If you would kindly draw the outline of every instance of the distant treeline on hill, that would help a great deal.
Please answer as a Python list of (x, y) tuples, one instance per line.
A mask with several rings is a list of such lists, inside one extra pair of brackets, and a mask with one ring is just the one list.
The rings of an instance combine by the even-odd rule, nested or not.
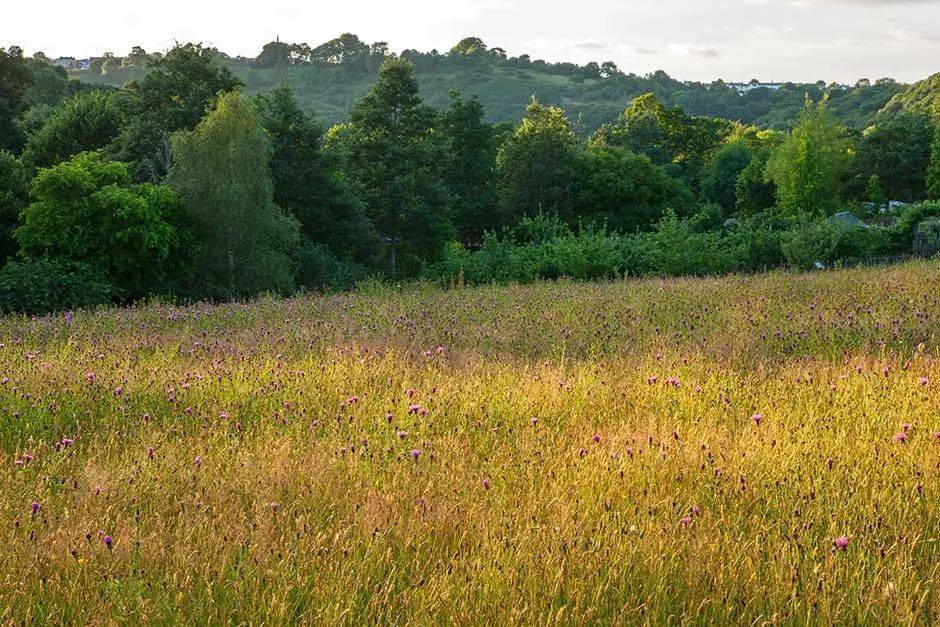
[[(446, 52), (405, 50), (398, 56), (411, 62), (420, 78), (423, 98), (432, 106), (447, 107), (449, 90), (478, 97), (485, 108), (487, 122), (517, 121), (531, 97), (550, 105), (565, 107), (570, 117), (592, 130), (614, 120), (633, 98), (651, 92), (663, 103), (681, 107), (690, 114), (718, 117), (780, 131), (794, 124), (807, 96), (816, 101), (828, 94), (832, 115), (846, 127), (862, 129), (906, 87), (889, 78), (861, 79), (852, 86), (819, 81), (811, 84), (778, 83), (764, 84), (756, 79), (737, 84), (717, 80), (709, 84), (676, 80), (661, 70), (644, 76), (624, 72), (612, 61), (580, 65), (568, 62), (552, 63), (525, 55), (510, 57), (502, 48), (488, 46), (478, 37), (467, 37)], [(345, 121), (355, 103), (374, 86), (382, 62), (391, 55), (385, 42), (367, 44), (354, 35), (346, 34), (316, 47), (275, 41), (266, 44), (256, 58), (218, 56), (245, 85), (247, 94), (265, 91), (287, 84), (303, 107), (312, 110), (330, 124)], [(82, 81), (121, 87), (126, 81), (141, 78), (149, 61), (160, 57), (136, 47), (123, 58), (110, 53), (91, 59), (64, 58), (55, 60)]]
[[(0, 52), (0, 312), (40, 312), (153, 298), (222, 300), (259, 294), (346, 288), (363, 279), (432, 279), (444, 285), (549, 279), (749, 272), (782, 265), (803, 269), (940, 251), (940, 170), (940, 136), (928, 82), (900, 93), (861, 130), (846, 123), (838, 108), (863, 94), (900, 89), (888, 80), (847, 90), (837, 86), (799, 95), (798, 112), (787, 130), (775, 130), (714, 115), (695, 115), (654, 90), (621, 102), (618, 115), (592, 129), (567, 109), (530, 97), (518, 119), (491, 123), (483, 100), (450, 88), (441, 104), (423, 99), (418, 81), (517, 72), (551, 78), (565, 85), (618, 89), (637, 81), (668, 83), (672, 78), (624, 76), (613, 64), (572, 66), (509, 58), (470, 38), (445, 55), (389, 54), (383, 44), (365, 46), (350, 36), (312, 50), (274, 42), (255, 60), (232, 60), (197, 44), (178, 45), (162, 56), (136, 50), (127, 58), (107, 57), (82, 71), (101, 78), (136, 72), (120, 89), (68, 78), (66, 70), (40, 55), (27, 59), (16, 46)], [(351, 105), (342, 122), (324, 127), (289, 86), (250, 91), (235, 70), (290, 77), (292, 71), (330, 73), (336, 89), (356, 79), (370, 85)], [(788, 97), (789, 87), (738, 89), (712, 85), (702, 91), (736, 100)], [(416, 71), (422, 62), (452, 68), (449, 72)]]

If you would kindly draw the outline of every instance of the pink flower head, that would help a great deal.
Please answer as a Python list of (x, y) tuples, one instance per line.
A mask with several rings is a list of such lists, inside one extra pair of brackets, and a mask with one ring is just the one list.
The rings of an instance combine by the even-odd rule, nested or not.
[(36, 501), (33, 501), (31, 505), (31, 511), (32, 515), (34, 515), (38, 512), (40, 508), (40, 504)]
[(894, 440), (899, 443), (906, 443), (908, 437), (907, 432), (901, 431), (894, 435)]
[(827, 469), (832, 470), (833, 466), (834, 466), (834, 462), (833, 458), (829, 457), (826, 460)]
[(392, 422), (394, 417), (392, 413), (390, 412), (386, 414), (386, 420), (389, 424), (390, 423)]
[(929, 382), (929, 381), (928, 377), (923, 376), (919, 378), (919, 382), (921, 386), (927, 386)]
[(532, 426), (536, 426), (538, 422), (538, 418), (533, 417), (532, 419), (531, 417), (531, 422)]
[(113, 542), (113, 538), (109, 535), (105, 535), (103, 539), (103, 541), (108, 550), (112, 550)]
[(490, 488), (490, 481), (488, 478), (484, 478), (482, 482), (482, 484), (485, 490), (489, 490)]
[(850, 542), (850, 538), (846, 535), (842, 535), (834, 539), (833, 543), (836, 548), (842, 550), (846, 549)]
[(201, 467), (202, 461), (202, 460), (201, 456), (197, 456), (194, 461), (194, 463), (196, 466), (197, 467)]
[(86, 375), (86, 380), (92, 383), (95, 379), (95, 373), (91, 371), (89, 371)]
[(417, 461), (421, 453), (422, 452), (418, 449), (416, 448), (411, 451), (411, 457), (416, 461)]
[(690, 516), (683, 516), (679, 521), (680, 525), (686, 528), (690, 526), (693, 522), (693, 518)]
[(595, 444), (600, 443), (601, 439), (601, 437), (599, 434), (595, 434), (592, 438), (592, 440)]
[(762, 414), (758, 413), (754, 413), (756, 414), (753, 414), (752, 419), (755, 423), (755, 424), (759, 426), (763, 418)]
[(155, 451), (153, 447), (148, 447), (147, 452), (148, 459), (154, 459), (155, 453)]

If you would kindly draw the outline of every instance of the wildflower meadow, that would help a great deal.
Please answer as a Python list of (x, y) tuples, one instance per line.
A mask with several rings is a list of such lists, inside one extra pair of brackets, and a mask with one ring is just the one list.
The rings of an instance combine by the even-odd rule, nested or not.
[(940, 611), (940, 261), (916, 261), (892, 267), (702, 279), (644, 279), (592, 284), (562, 282), (444, 290), (420, 284), (396, 288), (374, 284), (346, 294), (183, 306), (163, 304), (0, 319), (0, 624), (192, 624), (673, 624), (734, 622), (752, 624), (937, 624)]

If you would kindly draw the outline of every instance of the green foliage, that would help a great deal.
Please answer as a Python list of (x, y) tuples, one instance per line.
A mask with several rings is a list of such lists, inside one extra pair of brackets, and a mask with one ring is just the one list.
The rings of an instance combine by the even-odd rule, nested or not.
[(937, 123), (936, 129), (931, 151), (931, 158), (926, 178), (926, 188), (927, 196), (931, 199), (940, 200), (940, 123)]
[(648, 93), (634, 100), (631, 105), (619, 118), (616, 124), (600, 127), (593, 141), (607, 145), (624, 147), (638, 154), (644, 154), (655, 164), (666, 167), (671, 166), (691, 183), (697, 183), (699, 172), (730, 133), (733, 127), (729, 122), (712, 118), (688, 117), (679, 106), (665, 106), (654, 94)]
[(887, 199), (908, 202), (922, 200), (926, 194), (925, 183), (931, 152), (931, 144), (934, 132), (929, 116), (918, 113), (902, 112), (897, 115), (881, 117), (875, 125), (866, 130), (859, 143), (849, 176), (849, 192), (857, 194), (866, 191), (866, 187), (872, 176), (877, 176)]
[(886, 252), (888, 244), (888, 235), (883, 229), (847, 225), (836, 221), (807, 221), (803, 220), (783, 234), (781, 247), (787, 261), (793, 267), (804, 270), (811, 269), (818, 263), (829, 265), (839, 262), (856, 262)]
[(110, 303), (118, 292), (98, 273), (88, 266), (65, 261), (40, 258), (8, 263), (0, 271), (0, 313), (22, 313), (32, 315), (83, 308), (87, 308)]
[(241, 84), (227, 68), (222, 65), (215, 50), (196, 44), (185, 44), (174, 47), (166, 55), (150, 64), (143, 80), (130, 82), (127, 87), (132, 96), (129, 113), (130, 123), (126, 125), (116, 143), (114, 154), (119, 160), (130, 163), (132, 175), (139, 180), (160, 181), (169, 169), (172, 157), (170, 135), (176, 131), (194, 129), (219, 93), (233, 90)]
[(0, 149), (17, 152), (22, 142), (22, 135), (16, 124), (17, 117), (22, 114), (27, 105), (27, 91), (32, 79), (31, 75), (26, 65), (20, 48), (14, 46), (7, 50), (0, 47)]
[(573, 221), (572, 193), (576, 175), (576, 156), (577, 142), (573, 131), (563, 111), (559, 108), (544, 106), (534, 99), (527, 109), (521, 124), (503, 144), (497, 156), (498, 190), (502, 217), (505, 224), (513, 224), (524, 216), (544, 212), (558, 213), (569, 223)]
[(447, 184), (453, 198), (453, 221), (460, 241), (474, 245), (481, 243), (484, 232), (500, 228), (495, 184), (496, 170), (497, 136), (493, 127), (484, 122), (484, 109), (477, 98), (461, 99), (457, 93), (451, 93), (452, 100), (450, 108), (441, 116), (441, 128), (448, 140), (446, 172)]
[(281, 88), (255, 99), (261, 123), (270, 136), (272, 144), (271, 171), (274, 187), (274, 200), (277, 205), (297, 219), (300, 224), (301, 232), (307, 239), (341, 257), (368, 261), (377, 243), (377, 236), (365, 213), (365, 206), (351, 183), (341, 169), (336, 155), (324, 154), (322, 147), (322, 129), (310, 116), (301, 110), (287, 88)]
[(735, 186), (735, 209), (738, 214), (744, 216), (755, 216), (771, 208), (776, 204), (777, 192), (776, 186), (768, 180), (765, 174), (772, 152), (769, 148), (757, 148), (750, 162), (739, 174)]
[(895, 224), (886, 229), (889, 239), (889, 249), (892, 254), (910, 254), (916, 228), (923, 220), (940, 216), (940, 202), (924, 202), (904, 207)]
[(98, 153), (83, 153), (52, 168), (41, 170), (31, 185), (31, 202), (23, 212), (23, 223), (14, 234), (24, 256), (30, 258), (49, 258), (85, 265), (120, 289), (127, 299), (168, 292), (171, 277), (183, 260), (180, 255), (181, 232), (180, 197), (168, 187), (148, 184), (133, 185), (125, 164), (105, 161)]
[(886, 206), (887, 202), (887, 198), (879, 176), (876, 174), (870, 177), (866, 190), (866, 195), (875, 213), (876, 213)]
[(52, 112), (39, 129), (29, 135), (22, 160), (32, 168), (50, 167), (82, 152), (102, 149), (117, 137), (125, 121), (124, 96), (119, 92), (88, 91), (79, 93), (64, 102)]
[(737, 191), (739, 179), (744, 171), (754, 159), (754, 151), (742, 140), (733, 140), (723, 146), (705, 168), (702, 174), (702, 195), (705, 200), (718, 204), (727, 214), (734, 212), (737, 204)]
[(194, 226), (199, 245), (194, 265), (195, 271), (191, 290), (194, 295), (218, 298), (244, 297), (265, 291), (288, 293), (292, 287), (299, 233), (298, 223), (274, 203), (270, 163), (272, 152), (270, 139), (260, 123), (253, 104), (234, 92), (220, 96), (214, 110), (191, 132), (180, 131), (173, 136), (174, 163), (167, 180), (184, 198), (186, 214)]
[(451, 202), (443, 170), (446, 165), (446, 137), (437, 131), (438, 117), (435, 111), (421, 102), (411, 64), (398, 59), (390, 59), (382, 65), (379, 80), (372, 92), (358, 102), (336, 148), (344, 157), (349, 173), (360, 187), (370, 218), (381, 236), (388, 244), (388, 267), (392, 274), (416, 274), (426, 260), (433, 259), (453, 233), (450, 217)]
[(325, 246), (304, 239), (299, 251), (297, 268), (295, 276), (295, 284), (297, 288), (312, 291), (325, 291), (350, 289), (360, 280), (367, 276), (367, 271), (365, 267), (354, 262), (336, 258)]
[(891, 114), (908, 111), (931, 114), (940, 109), (940, 72), (905, 88), (895, 95), (884, 107), (884, 112)]
[(19, 216), (27, 201), (29, 181), (25, 168), (18, 159), (8, 152), (0, 150), (0, 268), (6, 260), (14, 255), (18, 247), (13, 237), (13, 232), (19, 220)]
[(617, 231), (628, 232), (651, 229), (660, 219), (666, 209), (672, 209), (683, 215), (691, 215), (696, 205), (689, 190), (678, 180), (669, 176), (663, 169), (651, 163), (647, 157), (635, 154), (624, 148), (599, 145), (593, 145), (577, 155), (576, 162), (575, 205), (578, 209), (577, 219), (602, 223)]
[(782, 214), (791, 216), (804, 215), (825, 216), (838, 206), (838, 197), (842, 177), (849, 167), (851, 156), (851, 144), (843, 128), (838, 125), (827, 112), (825, 100), (817, 105), (808, 102), (798, 124), (784, 142), (772, 155), (766, 166), (766, 178), (777, 186), (777, 205)]

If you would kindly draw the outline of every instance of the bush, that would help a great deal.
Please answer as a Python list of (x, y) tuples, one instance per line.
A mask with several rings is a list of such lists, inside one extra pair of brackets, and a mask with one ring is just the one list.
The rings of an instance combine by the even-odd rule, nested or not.
[(885, 229), (877, 227), (866, 228), (827, 221), (802, 222), (783, 234), (782, 250), (788, 263), (798, 269), (810, 269), (818, 262), (828, 266), (838, 262), (857, 262), (890, 252), (889, 237)]
[(9, 262), (0, 272), (0, 313), (13, 313), (39, 314), (72, 309), (92, 307), (112, 302), (118, 295), (117, 290), (87, 265), (47, 259), (34, 259), (23, 262)]
[(305, 240), (300, 248), (295, 283), (298, 288), (311, 291), (338, 290), (349, 289), (366, 276), (366, 268), (354, 262), (337, 259), (324, 246)]

